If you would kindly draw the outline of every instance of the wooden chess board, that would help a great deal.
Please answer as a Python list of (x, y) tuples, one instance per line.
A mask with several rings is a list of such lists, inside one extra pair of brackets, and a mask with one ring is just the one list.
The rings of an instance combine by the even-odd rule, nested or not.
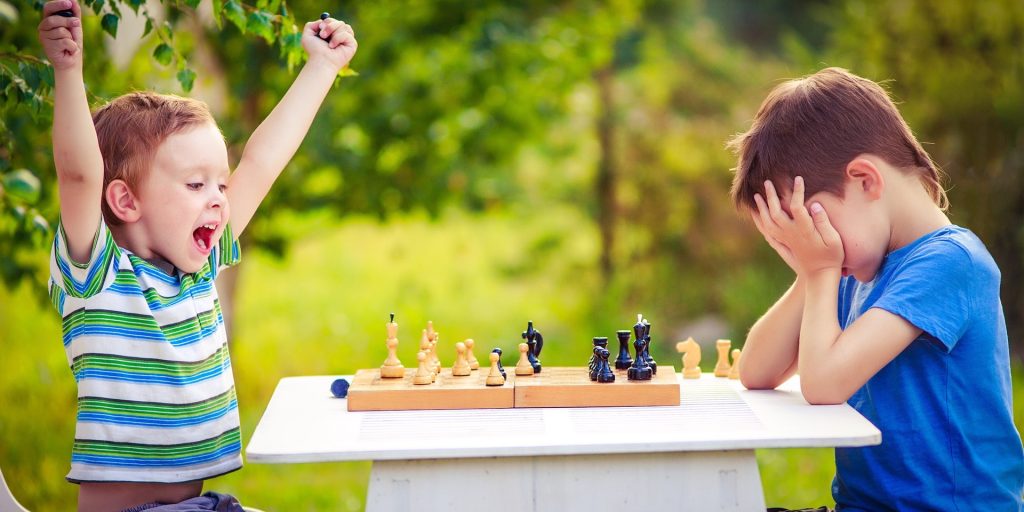
[(487, 387), (485, 383), (488, 368), (482, 368), (465, 377), (452, 376), (450, 367), (442, 370), (434, 384), (416, 385), (411, 382), (416, 369), (407, 368), (403, 378), (381, 379), (379, 369), (360, 369), (354, 376), (347, 398), (349, 411), (471, 409), (483, 409), (547, 407), (666, 406), (677, 406), (680, 402), (680, 385), (673, 367), (659, 365), (657, 374), (650, 381), (628, 381), (625, 370), (615, 370), (616, 381), (612, 383), (599, 383), (590, 380), (587, 367), (544, 367), (541, 373), (530, 376), (515, 376), (513, 368), (506, 368), (508, 378), (503, 386)]

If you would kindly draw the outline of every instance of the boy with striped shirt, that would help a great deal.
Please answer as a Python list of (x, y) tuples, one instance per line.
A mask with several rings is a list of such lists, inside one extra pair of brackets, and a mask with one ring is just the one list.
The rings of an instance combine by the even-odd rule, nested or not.
[[(350, 26), (333, 18), (305, 24), (301, 41), (310, 58), (283, 99), (252, 135), (234, 173), (230, 172), (224, 139), (206, 106), (195, 100), (146, 92), (122, 95), (90, 115), (83, 82), (81, 10), (77, 0), (56, 0), (46, 3), (38, 33), (55, 71), (54, 154), (62, 212), (51, 260), (50, 297), (63, 318), (63, 342), (78, 389), (77, 426), (68, 481), (80, 484), (78, 509), (84, 511), (183, 509), (241, 509), (233, 498), (212, 493), (200, 497), (204, 480), (241, 468), (239, 418), (226, 336), (214, 281), (220, 271), (240, 260), (237, 238), (300, 143), (337, 74), (353, 57), (357, 44)], [(71, 9), (73, 17), (53, 15)]]

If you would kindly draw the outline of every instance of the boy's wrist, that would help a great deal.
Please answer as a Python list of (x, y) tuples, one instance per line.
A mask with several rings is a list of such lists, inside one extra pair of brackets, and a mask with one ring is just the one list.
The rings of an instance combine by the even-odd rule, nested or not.
[(333, 80), (340, 71), (340, 68), (326, 56), (316, 55), (311, 55), (304, 67), (314, 72), (328, 76)]
[(823, 289), (829, 291), (833, 288), (837, 288), (842, 274), (841, 268), (828, 267), (807, 272), (798, 275), (797, 281), (802, 283), (806, 291), (810, 293), (814, 293)]

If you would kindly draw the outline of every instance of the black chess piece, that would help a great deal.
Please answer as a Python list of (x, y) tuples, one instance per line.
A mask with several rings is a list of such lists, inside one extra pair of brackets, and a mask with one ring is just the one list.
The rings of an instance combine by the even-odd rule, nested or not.
[(592, 350), (592, 354), (590, 362), (588, 366), (589, 370), (588, 374), (591, 381), (595, 381), (598, 379), (598, 375), (600, 363), (599, 352), (601, 349), (601, 347), (595, 345)]
[[(328, 12), (324, 12), (319, 16), (320, 20), (325, 20), (331, 16)], [(329, 41), (331, 39), (328, 37), (326, 38), (318, 35), (318, 37), (325, 41)]]
[(502, 375), (503, 379), (507, 381), (507, 376), (505, 371), (501, 363), (501, 359), (502, 351), (500, 348), (495, 348), (490, 352), (497, 353), (499, 357), (497, 366), (499, 371)]
[(593, 343), (594, 349), (588, 364), (588, 367), (591, 380), (595, 380), (597, 379), (596, 375), (598, 358), (597, 347), (606, 348), (608, 341), (607, 337), (593, 337)]
[(535, 374), (541, 372), (542, 367), (539, 358), (543, 345), (543, 338), (539, 330), (534, 329), (532, 321), (528, 321), (528, 326), (527, 331), (524, 331), (522, 335), (529, 347), (527, 354), (528, 360), (533, 368)]
[(62, 10), (54, 12), (53, 15), (55, 15), (68, 18), (74, 17), (74, 13), (72, 9), (64, 9), (66, 10)]
[(635, 327), (634, 331), (638, 336), (633, 343), (636, 354), (632, 366), (628, 369), (627, 374), (628, 380), (652, 380), (653, 372), (642, 354), (646, 344), (645, 340), (642, 334), (642, 325), (639, 329)]
[(650, 354), (650, 348), (651, 338), (650, 336), (651, 324), (644, 318), (644, 331), (645, 345), (643, 355), (652, 370), (652, 373), (656, 375), (657, 371), (657, 363)]
[(599, 358), (596, 379), (599, 383), (609, 383), (615, 381), (615, 375), (611, 368), (608, 360), (611, 353), (605, 347), (596, 347), (595, 349)]
[(629, 350), (630, 330), (620, 330), (616, 332), (616, 334), (619, 341), (619, 350), (617, 358), (615, 360), (615, 368), (620, 370), (627, 369), (632, 365), (632, 358)]

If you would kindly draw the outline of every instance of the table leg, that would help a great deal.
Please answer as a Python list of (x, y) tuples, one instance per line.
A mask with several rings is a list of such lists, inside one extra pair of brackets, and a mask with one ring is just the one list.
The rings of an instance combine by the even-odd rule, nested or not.
[(373, 461), (367, 498), (367, 511), (442, 511), (446, 512), (551, 511), (585, 510), (589, 512), (630, 510), (640, 512), (668, 510), (695, 511), (765, 511), (765, 503), (754, 450), (557, 456)]

